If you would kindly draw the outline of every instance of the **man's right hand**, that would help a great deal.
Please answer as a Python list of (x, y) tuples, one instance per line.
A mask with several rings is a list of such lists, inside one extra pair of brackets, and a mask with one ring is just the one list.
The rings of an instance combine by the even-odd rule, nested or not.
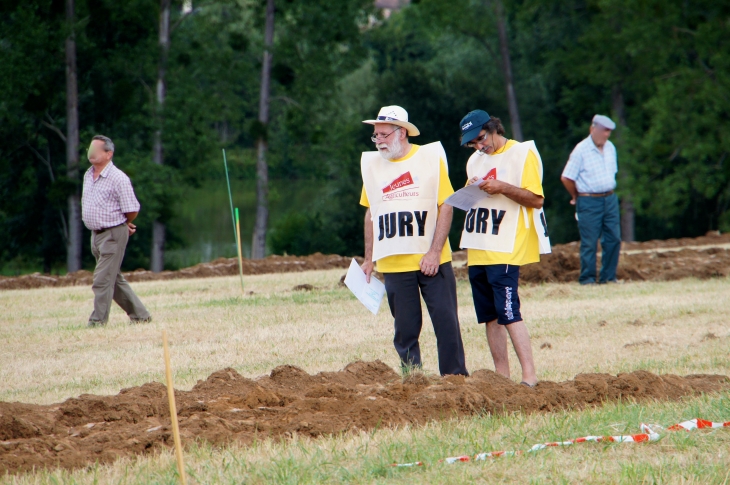
[(366, 276), (366, 282), (370, 284), (371, 275), (374, 270), (374, 263), (371, 261), (366, 261), (361, 265), (361, 269), (362, 269)]
[(571, 196), (570, 205), (575, 206), (578, 194), (578, 191), (576, 187), (575, 181), (571, 179), (561, 175), (561, 181), (568, 192)]

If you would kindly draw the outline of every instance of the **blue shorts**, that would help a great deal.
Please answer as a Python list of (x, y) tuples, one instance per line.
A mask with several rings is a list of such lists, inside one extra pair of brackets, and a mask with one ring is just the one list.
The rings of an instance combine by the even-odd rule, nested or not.
[(469, 266), (469, 277), (471, 285), (474, 305), (477, 317), (478, 323), (487, 323), (496, 319), (498, 324), (505, 325), (521, 321), (520, 302), (518, 292), (519, 266), (502, 264), (498, 265), (485, 265)]

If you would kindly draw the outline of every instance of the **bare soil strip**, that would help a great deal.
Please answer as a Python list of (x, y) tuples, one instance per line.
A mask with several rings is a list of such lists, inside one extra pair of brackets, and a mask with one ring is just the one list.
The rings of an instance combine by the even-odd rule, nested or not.
[(658, 249), (694, 247), (702, 246), (705, 247), (716, 247), (722, 245), (730, 244), (730, 233), (721, 234), (717, 231), (709, 231), (706, 235), (693, 238), (675, 238), (663, 240), (653, 240), (640, 242), (622, 243), (622, 251), (632, 251)]
[[(709, 233), (702, 237), (623, 243), (618, 278), (625, 281), (663, 281), (694, 277), (702, 279), (727, 276), (730, 272), (730, 234)], [(351, 257), (316, 253), (309, 256), (272, 256), (259, 260), (243, 260), (243, 275), (296, 272), (350, 267)], [(578, 241), (566, 244), (553, 246), (553, 253), (543, 256), (540, 263), (523, 267), (521, 280), (528, 283), (577, 281), (579, 269)], [(208, 263), (203, 263), (177, 271), (165, 271), (157, 273), (141, 269), (123, 274), (131, 282), (224, 276), (234, 276), (238, 274), (238, 263), (236, 258), (220, 258)], [(58, 286), (91, 286), (93, 273), (83, 270), (62, 276), (46, 275), (36, 273), (14, 277), (0, 276), (0, 290), (27, 289)], [(467, 269), (458, 263), (466, 259), (465, 251), (457, 251), (454, 255), (456, 273), (458, 278), (468, 278)]]
[[(727, 277), (730, 273), (730, 248), (714, 247), (710, 246), (704, 249), (656, 249), (645, 252), (633, 252), (621, 254), (617, 271), (617, 278), (622, 281), (669, 281), (690, 278), (707, 279), (717, 277)], [(520, 277), (521, 282), (530, 283), (557, 282), (578, 282), (580, 263), (577, 243), (570, 243), (576, 246), (564, 245), (553, 247), (553, 253), (541, 256), (540, 263), (525, 266), (521, 268)], [(458, 272), (460, 277), (469, 278), (465, 267), (460, 271), (467, 274), (462, 275)], [(600, 265), (600, 253), (598, 260)]]
[[(274, 273), (283, 273), (342, 268), (348, 268), (352, 258), (336, 255), (323, 255), (319, 253), (303, 257), (274, 255), (260, 260), (254, 260), (244, 259), (243, 264), (243, 275), (251, 275)], [(220, 258), (208, 263), (203, 263), (187, 268), (176, 271), (165, 271), (157, 273), (142, 269), (124, 273), (125, 278), (131, 282), (151, 281), (192, 278), (205, 278), (223, 276), (235, 276), (239, 274), (237, 258)], [(0, 276), (0, 290), (19, 289), (27, 289), (58, 286), (91, 286), (93, 275), (90, 271), (82, 270), (62, 276), (48, 275), (37, 273), (15, 277), (8, 277)]]
[[(606, 374), (579, 374), (573, 380), (562, 382), (541, 382), (533, 390), (486, 370), (478, 370), (467, 378), (460, 376), (432, 377), (416, 374), (404, 379), (380, 361), (366, 362), (359, 361), (350, 364), (341, 371), (310, 375), (294, 366), (278, 366), (267, 376), (254, 380), (243, 377), (230, 367), (216, 372), (187, 391), (175, 391), (183, 443), (205, 440), (219, 446), (235, 441), (245, 444), (266, 438), (285, 439), (297, 434), (314, 437), (352, 431), (421, 424), (431, 421), (486, 413), (543, 412), (580, 408), (616, 400), (677, 400), (685, 396), (730, 389), (730, 378), (720, 375), (662, 376), (640, 371), (614, 376)], [(98, 462), (108, 463), (120, 457), (147, 454), (173, 445), (165, 386), (154, 382), (124, 390), (115, 396), (83, 395), (58, 404), (44, 406), (18, 403), (0, 403), (0, 473), (15, 473), (46, 467), (78, 468)]]

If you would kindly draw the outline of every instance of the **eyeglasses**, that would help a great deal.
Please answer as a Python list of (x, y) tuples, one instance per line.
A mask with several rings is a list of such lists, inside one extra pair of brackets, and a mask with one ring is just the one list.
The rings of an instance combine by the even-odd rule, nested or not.
[(378, 134), (373, 134), (373, 136), (371, 136), (371, 141), (375, 143), (376, 142), (377, 142), (379, 138), (384, 139), (391, 135), (392, 134), (396, 131), (397, 131), (402, 127), (399, 127), (394, 130), (386, 135)]
[(484, 135), (480, 136), (473, 140), (465, 144), (466, 147), (470, 148), (474, 148), (478, 145), (477, 144), (485, 140), (489, 134), (490, 133), (485, 133)]

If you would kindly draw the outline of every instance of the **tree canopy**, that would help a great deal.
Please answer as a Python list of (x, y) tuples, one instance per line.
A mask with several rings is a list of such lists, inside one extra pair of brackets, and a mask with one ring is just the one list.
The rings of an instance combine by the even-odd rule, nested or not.
[[(308, 181), (323, 188), (307, 206), (294, 207), (269, 229), (269, 251), (301, 255), (317, 251), (362, 254), (362, 209), (358, 204), (361, 185), (359, 161), (361, 151), (372, 149), (368, 127), (360, 123), (388, 104), (402, 105), (423, 134), (413, 142), (442, 141), (448, 156), (452, 185), (463, 186), (469, 150), (458, 146), (458, 122), (467, 111), (479, 108), (501, 118), (510, 135), (510, 107), (507, 99), (501, 46), (508, 44), (514, 92), (524, 138), (535, 140), (544, 162), (545, 207), (554, 243), (578, 239), (573, 212), (558, 177), (574, 145), (587, 136), (591, 117), (602, 112), (620, 123), (613, 137), (619, 155), (619, 196), (632, 200), (636, 216), (637, 240), (699, 235), (711, 230), (730, 231), (730, 6), (727, 2), (671, 0), (415, 0), (387, 17), (369, 0), (277, 0), (272, 74), (270, 123), (265, 127), (257, 122), (266, 2), (261, 0), (200, 0), (189, 13), (173, 0), (163, 130), (165, 166), (153, 164), (160, 1), (76, 0), (75, 25), (65, 23), (63, 0), (0, 1), (0, 267), (5, 270), (62, 270), (65, 260), (64, 216), (67, 198), (78, 183), (66, 178), (64, 40), (72, 27), (76, 40), (81, 169), (86, 170), (85, 150), (92, 135), (102, 132), (116, 142), (115, 162), (131, 177), (143, 208), (137, 223), (142, 228), (159, 219), (168, 226), (167, 247), (178, 247), (186, 230), (173, 208), (189, 189), (224, 176), (219, 149), (226, 148), (234, 179), (256, 178), (256, 141), (263, 133), (268, 143), (269, 178)], [(140, 230), (130, 242), (124, 268), (149, 267), (150, 231)], [(450, 236), (455, 248), (464, 214), (457, 214)], [(83, 248), (86, 267), (93, 263), (88, 246)], [(500, 45), (499, 21), (507, 37)]]

